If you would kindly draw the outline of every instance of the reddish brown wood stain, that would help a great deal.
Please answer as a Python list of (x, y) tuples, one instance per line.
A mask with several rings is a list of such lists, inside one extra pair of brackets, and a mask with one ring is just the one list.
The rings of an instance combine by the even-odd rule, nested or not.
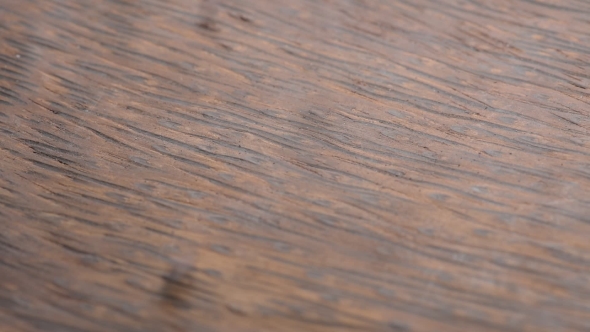
[(309, 0), (244, 1), (142, 0), (3, 0), (0, 5), (0, 331), (590, 331), (590, 2), (583, 0), (436, 0), (315, 1)]

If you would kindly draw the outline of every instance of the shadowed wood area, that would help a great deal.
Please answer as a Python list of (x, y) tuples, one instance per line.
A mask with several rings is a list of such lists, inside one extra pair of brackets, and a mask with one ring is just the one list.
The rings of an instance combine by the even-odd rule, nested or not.
[(590, 2), (583, 0), (257, 0), (70, 0), (0, 0), (0, 331), (36, 331), (590, 331)]

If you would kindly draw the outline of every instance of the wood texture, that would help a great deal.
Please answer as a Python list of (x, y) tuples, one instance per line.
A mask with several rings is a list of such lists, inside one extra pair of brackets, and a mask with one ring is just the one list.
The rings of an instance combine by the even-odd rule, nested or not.
[(590, 331), (590, 2), (583, 0), (323, 0), (209, 0), (0, 0), (0, 331)]

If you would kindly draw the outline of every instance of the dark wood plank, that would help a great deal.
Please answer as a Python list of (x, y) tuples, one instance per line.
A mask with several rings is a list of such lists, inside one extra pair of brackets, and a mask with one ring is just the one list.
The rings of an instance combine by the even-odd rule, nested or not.
[(590, 331), (590, 2), (583, 0), (404, 0), (346, 1), (278, 0), (274, 1), (112, 0), (0, 0), (0, 331)]

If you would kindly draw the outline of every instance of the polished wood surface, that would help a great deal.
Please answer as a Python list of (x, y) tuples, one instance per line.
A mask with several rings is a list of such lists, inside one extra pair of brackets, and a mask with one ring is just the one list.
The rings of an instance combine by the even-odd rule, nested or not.
[(583, 0), (324, 0), (208, 0), (0, 0), (0, 331), (590, 331), (590, 2)]

